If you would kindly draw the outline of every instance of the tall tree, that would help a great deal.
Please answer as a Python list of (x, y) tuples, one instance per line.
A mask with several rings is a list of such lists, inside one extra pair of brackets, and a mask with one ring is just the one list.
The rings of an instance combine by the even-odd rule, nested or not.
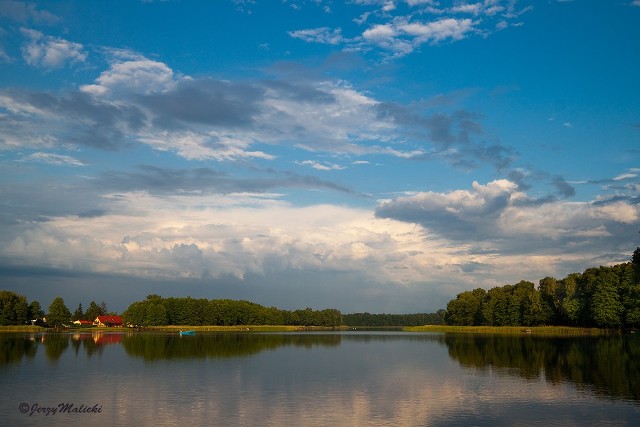
[(0, 325), (24, 325), (28, 319), (28, 306), (26, 298), (23, 296), (10, 291), (2, 290), (4, 291), (0, 291)]
[(41, 307), (40, 303), (38, 301), (34, 300), (29, 305), (29, 314), (28, 319), (33, 320), (41, 319), (44, 315), (45, 314)]
[(637, 247), (633, 253), (632, 258), (632, 263), (634, 271), (634, 282), (636, 283), (640, 283), (640, 247)]
[(457, 295), (456, 299), (450, 301), (447, 306), (446, 323), (449, 325), (469, 326), (482, 324), (482, 307), (483, 301), (486, 295), (486, 291), (480, 287), (472, 291), (466, 291)]
[(634, 280), (635, 275), (634, 270), (634, 266), (628, 263), (621, 266), (621, 270), (619, 275), (620, 283), (619, 287), (620, 297), (623, 308), (623, 326), (629, 328), (636, 328), (640, 327), (640, 282)]
[(83, 308), (81, 303), (80, 303), (74, 312), (72, 316), (72, 320), (79, 320), (84, 318)]
[(561, 300), (560, 287), (557, 280), (552, 277), (545, 277), (539, 281), (538, 291), (539, 291), (541, 302), (541, 308), (540, 323), (542, 324), (553, 325), (558, 323), (561, 306)]
[(98, 316), (102, 315), (101, 309), (100, 308), (95, 301), (91, 301), (88, 308), (87, 309), (83, 318), (87, 320), (94, 321)]
[(47, 323), (52, 326), (59, 326), (64, 323), (68, 323), (71, 319), (71, 313), (65, 304), (63, 298), (59, 297), (56, 297), (49, 306), (49, 310), (47, 316)]

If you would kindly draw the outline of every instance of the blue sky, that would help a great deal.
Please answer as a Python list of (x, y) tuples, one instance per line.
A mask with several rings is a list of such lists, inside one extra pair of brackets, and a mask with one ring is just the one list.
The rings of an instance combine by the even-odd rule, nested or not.
[(588, 267), (628, 261), (640, 238), (640, 1), (516, 0), (452, 1), (413, 0), (295, 1), (182, 1), (0, 1), (0, 275), (2, 286), (48, 305), (55, 296), (62, 296), (71, 308), (96, 300), (119, 312), (148, 294), (245, 299), (286, 309), (335, 307), (345, 312), (429, 312), (442, 308), (459, 292), (579, 272)]

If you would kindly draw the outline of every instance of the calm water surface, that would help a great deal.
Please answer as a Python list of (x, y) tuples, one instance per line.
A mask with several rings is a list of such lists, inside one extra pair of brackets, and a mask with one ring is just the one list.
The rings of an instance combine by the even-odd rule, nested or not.
[(115, 334), (0, 334), (0, 424), (4, 425), (205, 426), (382, 426), (528, 426), (640, 425), (640, 336), (556, 338), (366, 332), (307, 333), (201, 333), (191, 337), (172, 334), (131, 333)]

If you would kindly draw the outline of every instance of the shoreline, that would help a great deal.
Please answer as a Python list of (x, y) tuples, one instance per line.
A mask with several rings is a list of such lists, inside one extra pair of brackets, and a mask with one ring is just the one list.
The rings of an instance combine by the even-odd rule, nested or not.
[(590, 336), (619, 335), (626, 332), (622, 330), (561, 326), (463, 326), (426, 325), (422, 326), (403, 327), (403, 330), (409, 332), (442, 333), (469, 334), (482, 334), (517, 335), (554, 336)]
[(59, 329), (28, 325), (22, 326), (0, 326), (0, 333), (121, 333), (125, 332), (140, 333), (148, 332), (152, 333), (163, 332), (177, 333), (181, 331), (192, 330), (198, 332), (302, 332), (325, 331), (355, 331), (378, 330), (394, 330), (406, 332), (455, 334), (515, 335), (556, 336), (595, 336), (618, 335), (629, 332), (621, 330), (560, 326), (534, 326), (530, 327), (518, 326), (452, 326), (438, 325), (382, 327), (352, 326), (345, 325), (336, 327), (278, 325), (244, 325), (222, 326), (211, 325), (207, 326), (179, 325), (153, 326), (137, 328), (119, 327), (84, 327)]

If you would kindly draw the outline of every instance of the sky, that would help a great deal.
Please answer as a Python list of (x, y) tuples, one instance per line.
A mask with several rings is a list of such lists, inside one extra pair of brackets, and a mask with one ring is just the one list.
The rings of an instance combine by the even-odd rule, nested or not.
[(80, 304), (103, 301), (117, 313), (150, 294), (179, 297), (244, 299), (281, 309), (336, 308), (344, 312), (399, 313), (436, 312), (462, 291), (570, 275), (590, 267), (628, 262), (640, 238), (640, 0), (376, 0), (60, 1), (34, 2), (0, 0), (0, 288), (17, 292), (46, 306), (59, 295), (72, 311)]

